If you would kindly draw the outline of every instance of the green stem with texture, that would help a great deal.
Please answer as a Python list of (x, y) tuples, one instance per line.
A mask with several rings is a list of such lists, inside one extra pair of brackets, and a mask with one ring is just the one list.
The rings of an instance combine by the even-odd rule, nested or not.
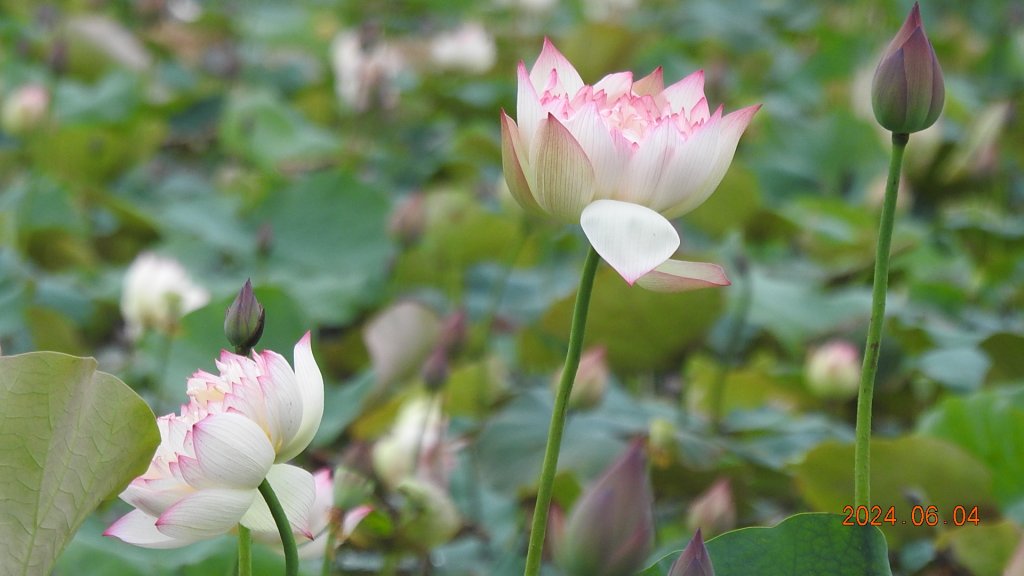
[(238, 576), (252, 576), (252, 559), (251, 534), (250, 530), (239, 523), (238, 528)]
[(555, 400), (554, 410), (550, 424), (529, 540), (525, 576), (535, 576), (539, 575), (549, 509), (567, 411), (569, 397), (579, 365), (590, 299), (597, 267), (600, 258), (596, 251), (590, 247), (582, 272), (571, 324), (568, 349)]
[(910, 134), (895, 133), (891, 136), (893, 145), (879, 229), (873, 283), (871, 316), (867, 336), (857, 405), (854, 480), (855, 489), (854, 498), (855, 506), (870, 506), (870, 451), (872, 402), (881, 341), (881, 332), (884, 321), (892, 234), (894, 227), (896, 204), (903, 156)]
[(259, 491), (267, 504), (280, 534), (285, 557), (286, 569), (285, 576), (297, 576), (299, 563), (295, 539), (289, 521), (283, 508), (268, 480), (264, 479), (259, 486)]

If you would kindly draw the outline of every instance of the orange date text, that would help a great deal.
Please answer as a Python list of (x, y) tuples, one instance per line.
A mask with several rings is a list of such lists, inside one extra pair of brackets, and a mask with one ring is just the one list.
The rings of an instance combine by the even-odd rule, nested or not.
[(925, 526), (953, 525), (959, 527), (968, 524), (979, 525), (981, 521), (977, 506), (968, 507), (960, 505), (954, 506), (948, 515), (942, 514), (939, 508), (933, 505), (913, 505), (909, 512), (909, 517), (897, 518), (897, 512), (894, 506), (886, 508), (876, 505), (868, 507), (863, 505), (859, 506), (845, 505), (843, 509), (844, 519), (842, 523), (845, 526), (869, 526), (900, 525)]

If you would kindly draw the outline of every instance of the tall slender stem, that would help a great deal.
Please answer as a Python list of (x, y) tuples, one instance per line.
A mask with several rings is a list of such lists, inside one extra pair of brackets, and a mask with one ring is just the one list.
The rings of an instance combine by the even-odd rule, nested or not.
[(340, 524), (343, 520), (343, 515), (340, 509), (332, 509), (328, 529), (327, 542), (321, 567), (321, 576), (330, 576), (333, 567), (335, 556), (335, 545)]
[(902, 161), (909, 134), (895, 133), (891, 136), (893, 145), (878, 236), (872, 295), (872, 309), (865, 348), (863, 366), (857, 406), (854, 475), (855, 492), (854, 501), (856, 506), (870, 506), (870, 447), (873, 393), (881, 341), (881, 330), (884, 323), (891, 241), (895, 218), (895, 212)]
[(560, 446), (565, 423), (569, 396), (579, 365), (590, 299), (597, 267), (600, 257), (591, 246), (584, 265), (576, 298), (569, 338), (569, 345), (555, 401), (554, 410), (550, 424), (529, 540), (525, 576), (535, 576), (539, 574), (553, 484), (557, 468)]
[(299, 564), (296, 544), (289, 521), (281, 504), (268, 481), (265, 478), (259, 486), (259, 491), (267, 504), (280, 534), (285, 555), (286, 569), (286, 576), (297, 576)]
[(252, 561), (251, 534), (250, 530), (239, 523), (238, 528), (238, 576), (252, 576)]

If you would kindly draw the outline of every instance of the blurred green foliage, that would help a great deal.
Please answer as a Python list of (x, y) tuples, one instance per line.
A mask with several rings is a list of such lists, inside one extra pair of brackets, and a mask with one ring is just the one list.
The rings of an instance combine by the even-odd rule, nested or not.
[[(498, 110), (515, 110), (515, 64), (535, 59), (544, 36), (550, 36), (589, 82), (620, 68), (642, 74), (663, 65), (668, 81), (705, 68), (709, 102), (730, 109), (763, 102), (720, 189), (705, 205), (678, 221), (685, 253), (723, 264), (735, 284), (726, 289), (667, 296), (632, 289), (604, 269), (597, 282), (587, 345), (606, 345), (613, 377), (601, 405), (571, 417), (555, 501), (565, 509), (630, 437), (648, 433), (654, 420), (670, 423), (667, 443), (651, 447), (659, 540), (652, 562), (685, 544), (688, 506), (718, 477), (731, 477), (739, 527), (771, 525), (798, 511), (838, 513), (850, 500), (853, 403), (817, 398), (803, 383), (807, 352), (827, 340), (864, 341), (876, 220), (889, 142), (874, 124), (867, 95), (875, 60), (909, 9), (909, 1), (843, 2), (668, 0), (538, 2), (318, 1), (221, 3), (194, 0), (0, 1), (0, 94), (5, 106), (21, 86), (39, 84), (50, 96), (45, 115), (24, 125), (6, 121), (0, 135), (0, 346), (5, 354), (45, 349), (92, 356), (148, 399), (158, 414), (176, 409), (189, 373), (214, 367), (224, 309), (247, 277), (268, 310), (264, 346), (284, 352), (309, 328), (327, 381), (328, 414), (307, 465), (348, 462), (369, 472), (366, 453), (421, 383), (418, 375), (377, 386), (364, 330), (396, 301), (414, 298), (441, 318), (460, 310), (469, 314), (466, 340), (449, 358), (449, 386), (442, 392), (453, 436), (461, 441), (450, 489), (465, 525), (455, 540), (432, 551), (433, 574), (516, 574), (551, 400), (548, 383), (560, 366), (584, 241), (578, 229), (525, 217), (502, 188)], [(1024, 115), (1024, 10), (1012, 1), (934, 1), (921, 8), (946, 77), (947, 106), (936, 127), (910, 138), (894, 243), (889, 305), (875, 404), (879, 490), (892, 505), (910, 507), (907, 492), (917, 490), (922, 504), (982, 506), (982, 526), (939, 532), (915, 528), (887, 532), (893, 574), (1001, 573), (1021, 536), (1019, 395), (1024, 383)], [(142, 251), (155, 251), (179, 259), (212, 298), (168, 332), (127, 338), (119, 308), (124, 270)], [(231, 539), (195, 546), (178, 555), (141, 551), (97, 536), (122, 508), (114, 503), (89, 520), (56, 569), (58, 573), (224, 574), (232, 566)], [(431, 37), (476, 20), (494, 37), (496, 57), (481, 70), (443, 69), (430, 56)], [(340, 551), (337, 566), (350, 574), (377, 573), (389, 556), (405, 574), (428, 560), (395, 537), (356, 541)], [(392, 68), (344, 68), (336, 54), (346, 33), (368, 52), (384, 46), (401, 56)], [(974, 552), (981, 529), (993, 530), (986, 559)]]

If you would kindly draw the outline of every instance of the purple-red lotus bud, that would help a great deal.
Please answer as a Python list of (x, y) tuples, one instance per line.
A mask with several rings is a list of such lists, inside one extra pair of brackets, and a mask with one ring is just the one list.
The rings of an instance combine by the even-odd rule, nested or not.
[(642, 441), (634, 441), (628, 448), (578, 499), (565, 525), (564, 535), (556, 549), (556, 561), (568, 576), (630, 576), (642, 567), (651, 548), (654, 531), (652, 507), (653, 498), (647, 472), (647, 464)]
[(668, 576), (714, 576), (714, 572), (713, 567), (702, 537), (701, 531), (698, 529), (693, 537), (681, 554), (671, 567)]
[(912, 133), (926, 129), (936, 121), (941, 112), (944, 102), (944, 83), (941, 69), (934, 50), (925, 33), (917, 3), (915, 3), (907, 19), (885, 51), (876, 69), (872, 85), (872, 103), (875, 116), (880, 125), (894, 133)]
[(250, 280), (247, 279), (239, 293), (226, 312), (224, 326), (225, 335), (228, 341), (238, 350), (249, 350), (257, 344), (261, 337), (264, 329), (265, 315), (265, 310), (255, 297)]

